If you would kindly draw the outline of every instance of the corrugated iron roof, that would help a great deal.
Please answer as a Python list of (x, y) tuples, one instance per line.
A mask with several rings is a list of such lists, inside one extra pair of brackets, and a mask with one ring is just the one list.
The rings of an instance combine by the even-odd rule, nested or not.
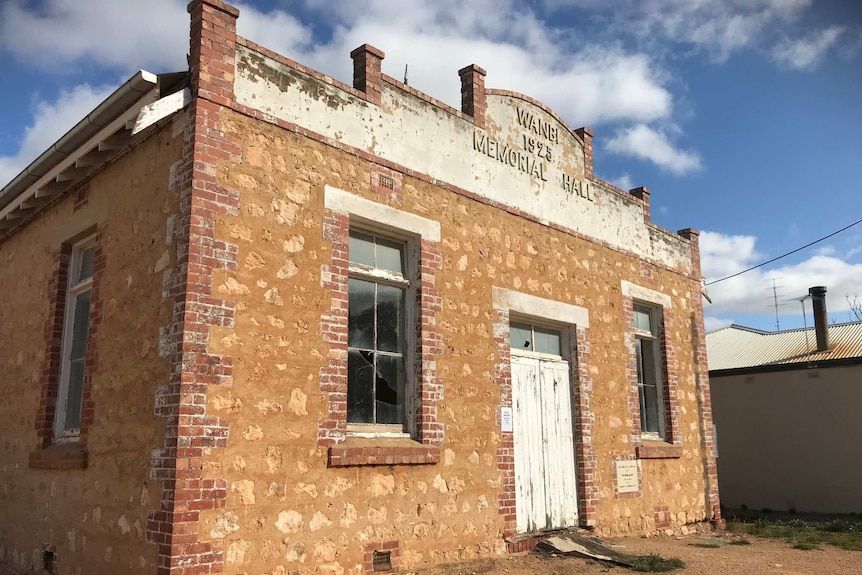
[(829, 341), (829, 350), (817, 352), (815, 331), (813, 327), (771, 332), (763, 331), (734, 324), (707, 334), (706, 339), (709, 370), (735, 369), (771, 365), (778, 365), (862, 358), (862, 322), (828, 325)]

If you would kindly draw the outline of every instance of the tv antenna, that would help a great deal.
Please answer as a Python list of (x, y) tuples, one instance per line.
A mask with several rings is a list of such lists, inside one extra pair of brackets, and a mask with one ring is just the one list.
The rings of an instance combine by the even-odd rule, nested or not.
[(857, 321), (862, 321), (862, 302), (859, 301), (859, 295), (856, 293), (853, 294), (853, 300), (851, 301), (849, 292), (845, 297), (849, 305), (851, 311), (855, 317)]
[(808, 357), (808, 361), (810, 364), (811, 350), (807, 326), (807, 322), (805, 310), (805, 301), (810, 297), (810, 294), (806, 294), (806, 295), (799, 299), (802, 309), (802, 313), (803, 321), (806, 346), (807, 353)]
[(771, 298), (773, 302), (773, 304), (775, 315), (775, 327), (776, 331), (780, 331), (779, 312), (779, 308), (785, 304), (779, 302), (778, 294), (779, 295), (778, 289), (782, 287), (776, 284), (776, 278), (771, 278), (772, 284), (771, 290), (772, 292)]

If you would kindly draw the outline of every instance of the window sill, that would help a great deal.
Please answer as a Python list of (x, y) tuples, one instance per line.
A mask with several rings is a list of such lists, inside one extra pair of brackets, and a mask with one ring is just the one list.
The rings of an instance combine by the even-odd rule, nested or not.
[(638, 459), (679, 459), (682, 455), (682, 446), (675, 445), (662, 441), (646, 441), (636, 447), (636, 455)]
[(329, 447), (328, 467), (378, 466), (389, 465), (433, 465), (439, 462), (440, 450), (437, 446), (425, 445), (408, 438), (370, 438), (350, 437), (342, 443)]
[(88, 450), (76, 442), (68, 442), (55, 444), (43, 449), (37, 449), (31, 452), (29, 458), (29, 467), (33, 469), (84, 469), (88, 467)]

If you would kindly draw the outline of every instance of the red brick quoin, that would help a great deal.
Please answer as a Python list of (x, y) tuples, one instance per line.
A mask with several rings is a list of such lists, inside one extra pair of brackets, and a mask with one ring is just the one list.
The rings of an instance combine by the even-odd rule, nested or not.
[(711, 521), (716, 528), (724, 528), (725, 522), (721, 515), (716, 458), (710, 387), (708, 372), (702, 295), (701, 290), (701, 265), (699, 247), (699, 231), (687, 227), (677, 233), (691, 243), (692, 264), (691, 299), (695, 307), (692, 317), (692, 336), (696, 344), (695, 367), (701, 411), (703, 435), (702, 443), (708, 482), (706, 497), (707, 514), (711, 513)]
[(203, 449), (226, 447), (229, 428), (221, 419), (206, 414), (208, 387), (231, 383), (232, 358), (208, 353), (209, 326), (232, 326), (234, 319), (234, 302), (212, 296), (213, 272), (218, 269), (236, 270), (238, 246), (215, 240), (214, 231), (217, 216), (238, 213), (239, 196), (218, 186), (215, 167), (222, 161), (240, 162), (240, 148), (220, 135), (219, 108), (232, 102), (237, 9), (216, 0), (195, 0), (188, 6), (191, 17), (190, 61), (192, 90), (196, 96), (188, 110), (189, 120), (185, 130), (182, 160), (175, 167), (172, 191), (179, 194), (180, 208), (176, 228), (177, 262), (164, 286), (164, 294), (174, 302), (171, 323), (163, 329), (160, 340), (160, 352), (171, 363), (170, 380), (156, 391), (155, 413), (167, 419), (164, 447), (153, 451), (149, 477), (162, 482), (162, 495), (159, 508), (148, 513), (147, 539), (158, 545), (158, 574), (163, 575), (197, 575), (223, 572), (223, 551), (214, 544), (200, 542), (199, 517), (202, 510), (223, 508), (226, 496), (226, 479), (203, 479)]

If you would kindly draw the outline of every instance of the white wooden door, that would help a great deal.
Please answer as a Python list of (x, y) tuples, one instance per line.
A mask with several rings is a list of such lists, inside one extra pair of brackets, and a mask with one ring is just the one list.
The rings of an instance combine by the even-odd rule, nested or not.
[(517, 532), (525, 533), (570, 527), (577, 525), (577, 500), (569, 367), (567, 361), (543, 359), (512, 354), (511, 359), (515, 467)]

